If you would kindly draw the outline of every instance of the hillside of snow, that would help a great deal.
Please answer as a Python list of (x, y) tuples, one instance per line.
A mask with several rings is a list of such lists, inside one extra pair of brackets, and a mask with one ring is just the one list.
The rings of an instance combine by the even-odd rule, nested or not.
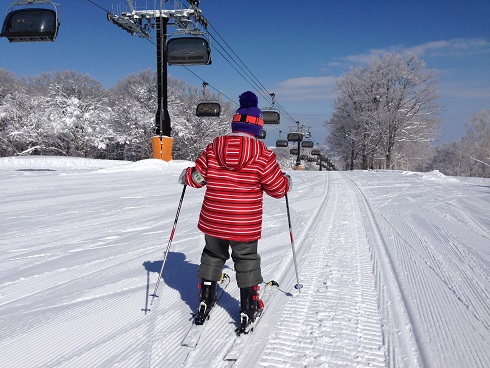
[(239, 318), (239, 293), (231, 260), (227, 262), (224, 270), (232, 280), (217, 304), (196, 348), (181, 346), (197, 306), (197, 269), (205, 237), (196, 227), (204, 190), (187, 188), (155, 303), (151, 298), (171, 232), (183, 187), (176, 182), (180, 173), (191, 162), (150, 160), (129, 162), (35, 156), (0, 159), (0, 367), (236, 367), (418, 367), (463, 368), (490, 367), (490, 179), (450, 178), (437, 172), (425, 173), (393, 171), (289, 172), (295, 185), (288, 196), (300, 283), (305, 286), (299, 291), (293, 287), (296, 282), (285, 200), (265, 197), (263, 235), (259, 243), (264, 279), (277, 281), (281, 286), (235, 363), (223, 359), (231, 346)]

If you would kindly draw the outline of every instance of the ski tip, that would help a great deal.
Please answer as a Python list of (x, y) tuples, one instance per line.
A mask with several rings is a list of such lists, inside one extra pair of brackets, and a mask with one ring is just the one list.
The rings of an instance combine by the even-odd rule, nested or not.
[(297, 284), (293, 287), (295, 287), (295, 289), (301, 290), (299, 289), (303, 288), (303, 284)]

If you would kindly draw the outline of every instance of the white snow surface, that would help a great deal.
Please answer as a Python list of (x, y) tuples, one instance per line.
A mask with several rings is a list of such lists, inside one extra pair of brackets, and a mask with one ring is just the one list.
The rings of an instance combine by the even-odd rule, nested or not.
[[(288, 194), (294, 244), (300, 281), (304, 286), (298, 293), (285, 200), (264, 196), (263, 234), (259, 244), (264, 280), (275, 280), (281, 285), (234, 367), (490, 367), (490, 179), (448, 178), (439, 172), (425, 173), (394, 171), (310, 172), (292, 171), (294, 189)], [(41, 157), (0, 158), (0, 367), (228, 367), (234, 363), (222, 360), (233, 340), (239, 317), (239, 295), (232, 261), (228, 259), (224, 270), (233, 280), (218, 303), (195, 349), (180, 345), (191, 324), (191, 315), (197, 308), (197, 271), (205, 237), (196, 227), (204, 191), (187, 187), (156, 300), (151, 305), (151, 298), (171, 234), (183, 188), (177, 181), (179, 173), (192, 162), (152, 160), (129, 162)]]

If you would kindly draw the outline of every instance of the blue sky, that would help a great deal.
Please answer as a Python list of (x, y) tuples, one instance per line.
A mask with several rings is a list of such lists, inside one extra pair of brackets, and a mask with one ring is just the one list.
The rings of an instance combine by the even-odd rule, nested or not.
[[(322, 125), (332, 114), (332, 102), (336, 95), (335, 80), (352, 67), (367, 65), (372, 57), (389, 51), (412, 52), (426, 62), (427, 68), (437, 71), (440, 98), (442, 127), (440, 143), (452, 141), (464, 135), (464, 126), (472, 114), (482, 109), (490, 109), (490, 0), (414, 0), (410, 1), (388, 0), (324, 0), (320, 1), (264, 0), (201, 0), (200, 8), (212, 26), (213, 37), (219, 35), (267, 90), (276, 94), (276, 100), (289, 114), (283, 117), (279, 126), (267, 127), (267, 143), (275, 142), (281, 129), (283, 138), (296, 121), (311, 127), (312, 139), (322, 144), (328, 130)], [(19, 76), (29, 76), (59, 70), (70, 70), (89, 75), (109, 88), (128, 75), (146, 69), (156, 69), (156, 46), (147, 40), (132, 36), (106, 20), (106, 13), (86, 0), (57, 0), (61, 7), (61, 25), (58, 39), (53, 43), (10, 43), (4, 38), (0, 39), (0, 67)], [(168, 74), (198, 87), (203, 79), (226, 96), (237, 101), (239, 94), (246, 90), (254, 90), (255, 86), (241, 76), (217, 50), (218, 46), (213, 44), (212, 65), (191, 67), (169, 66)], [(126, 1), (92, 0), (102, 7), (116, 14), (121, 12), (115, 7)], [(154, 9), (159, 0), (136, 0), (136, 9)], [(0, 3), (6, 11), (11, 2), (2, 0)], [(262, 108), (269, 105), (258, 97)], [(163, 6), (171, 8), (173, 0)]]

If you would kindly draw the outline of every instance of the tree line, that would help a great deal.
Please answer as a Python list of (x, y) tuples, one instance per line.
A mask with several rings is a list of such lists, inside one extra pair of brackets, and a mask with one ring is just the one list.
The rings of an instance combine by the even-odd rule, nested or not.
[[(433, 143), (438, 137), (440, 126), (436, 76), (433, 71), (426, 69), (424, 62), (414, 56), (391, 53), (374, 58), (367, 67), (353, 68), (338, 79), (333, 114), (325, 123), (329, 133), (326, 139), (329, 157), (338, 169), (393, 169), (423, 171), (438, 170), (447, 175), (490, 177), (490, 110), (478, 111), (466, 124), (466, 135), (457, 141), (434, 147)], [(154, 134), (157, 99), (157, 72), (146, 70), (127, 76), (112, 88), (106, 90), (102, 84), (88, 76), (71, 71), (59, 71), (31, 77), (16, 78), (14, 74), (0, 68), (0, 156), (39, 154), (126, 160), (139, 160), (152, 157), (150, 139)], [(182, 81), (168, 76), (168, 105), (172, 123), (173, 159), (195, 160), (214, 137), (229, 132), (231, 118), (237, 106), (212, 94), (205, 97), (221, 102), (221, 117), (195, 117), (195, 108), (202, 97), (202, 91)], [(295, 168), (294, 160), (279, 149), (277, 155), (281, 165), (288, 169)], [(316, 170), (317, 165), (305, 162), (305, 169)]]
[[(36, 154), (128, 160), (138, 160), (148, 158), (152, 156), (150, 138), (154, 136), (155, 116), (157, 101), (157, 77), (154, 71), (146, 70), (126, 77), (110, 89), (105, 89), (102, 84), (88, 76), (71, 71), (59, 71), (26, 78), (17, 78), (9, 72), (0, 68), (0, 156), (7, 156)], [(172, 118), (173, 155), (175, 159), (194, 160), (213, 137), (229, 132), (231, 118), (235, 108), (231, 102), (223, 102), (219, 96), (209, 95), (205, 97), (219, 101), (221, 105), (221, 117), (204, 118), (195, 116), (196, 105), (203, 97), (200, 90), (170, 76), (168, 79), (169, 113)]]
[[(157, 72), (146, 70), (127, 76), (108, 91), (102, 84), (88, 76), (71, 71), (59, 71), (26, 78), (17, 78), (11, 73), (0, 68), (0, 157), (26, 155), (54, 155), (135, 161), (150, 158), (152, 154), (150, 138), (155, 135), (155, 116), (157, 104)], [(173, 143), (173, 159), (194, 161), (213, 138), (230, 132), (230, 123), (237, 106), (231, 102), (225, 102), (218, 96), (206, 93), (182, 81), (168, 76), (168, 107), (171, 120)], [(222, 107), (220, 117), (195, 117), (196, 106), (202, 100), (218, 101)], [(294, 160), (283, 152), (278, 152), (278, 160), (285, 169), (295, 168)]]

